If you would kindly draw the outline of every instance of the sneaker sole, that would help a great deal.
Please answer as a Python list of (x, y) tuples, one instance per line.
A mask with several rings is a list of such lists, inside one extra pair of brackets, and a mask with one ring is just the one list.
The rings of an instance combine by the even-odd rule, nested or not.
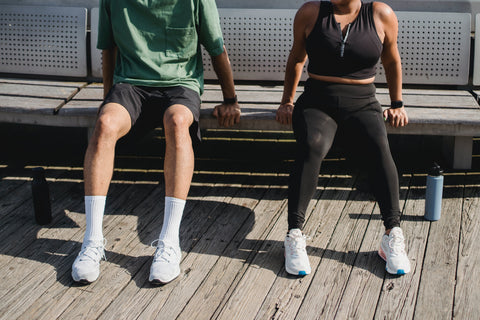
[(178, 276), (177, 276), (171, 280), (167, 281), (162, 281), (158, 279), (153, 279), (148, 281), (153, 285), (165, 285), (169, 283), (170, 283), (178, 278)]
[(79, 280), (78, 281), (76, 280), (73, 281), (79, 284), (86, 285), (93, 283), (92, 282), (94, 281), (89, 281), (85, 279), (81, 279)]
[[(387, 266), (386, 266), (385, 270), (389, 273), (395, 275), (404, 275), (408, 273), (409, 272), (405, 272), (404, 269), (399, 269), (395, 272), (390, 271)], [(383, 250), (381, 248), (378, 250), (378, 254), (386, 263), (387, 261), (386, 256)]]
[(303, 270), (297, 272), (293, 272), (287, 268), (285, 268), (286, 272), (291, 275), (300, 276), (305, 276), (309, 274), (311, 273)]

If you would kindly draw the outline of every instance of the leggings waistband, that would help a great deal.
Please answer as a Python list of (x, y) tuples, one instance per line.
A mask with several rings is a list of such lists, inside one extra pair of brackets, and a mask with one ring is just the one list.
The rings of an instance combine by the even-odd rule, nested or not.
[(327, 82), (314, 79), (308, 78), (305, 84), (305, 92), (310, 92), (317, 95), (339, 96), (350, 97), (363, 98), (374, 97), (376, 93), (376, 88), (373, 83), (369, 84), (346, 84)]

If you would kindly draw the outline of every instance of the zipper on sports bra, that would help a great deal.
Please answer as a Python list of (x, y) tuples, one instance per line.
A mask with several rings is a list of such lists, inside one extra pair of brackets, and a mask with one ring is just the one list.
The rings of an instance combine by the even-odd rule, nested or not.
[(343, 35), (341, 28), (340, 27), (341, 42), (340, 53), (340, 57), (343, 58), (344, 56), (345, 45), (348, 37), (351, 25), (351, 23), (350, 22), (347, 26), (347, 30), (344, 38)]

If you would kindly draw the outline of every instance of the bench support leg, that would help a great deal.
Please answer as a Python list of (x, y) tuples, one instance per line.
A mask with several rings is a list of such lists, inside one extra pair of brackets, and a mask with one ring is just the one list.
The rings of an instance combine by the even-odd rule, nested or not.
[(451, 161), (452, 168), (462, 170), (471, 169), (472, 159), (473, 137), (463, 136), (458, 136), (454, 137), (444, 137), (444, 153), (447, 159)]

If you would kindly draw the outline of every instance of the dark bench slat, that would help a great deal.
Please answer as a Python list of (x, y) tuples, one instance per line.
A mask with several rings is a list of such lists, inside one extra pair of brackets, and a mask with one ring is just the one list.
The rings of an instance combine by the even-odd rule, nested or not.
[[(47, 85), (15, 84), (6, 83), (2, 83), (0, 86), (0, 95), (23, 97), (50, 98), (63, 99), (67, 101), (71, 99), (78, 91), (81, 88), (77, 87), (53, 86)], [(2, 103), (0, 101), (0, 106)]]
[(49, 114), (53, 115), (56, 109), (62, 106), (66, 101), (62, 99), (50, 98), (22, 97), (18, 96), (10, 96), (0, 95), (0, 120), (3, 112), (16, 113), (22, 113)]

